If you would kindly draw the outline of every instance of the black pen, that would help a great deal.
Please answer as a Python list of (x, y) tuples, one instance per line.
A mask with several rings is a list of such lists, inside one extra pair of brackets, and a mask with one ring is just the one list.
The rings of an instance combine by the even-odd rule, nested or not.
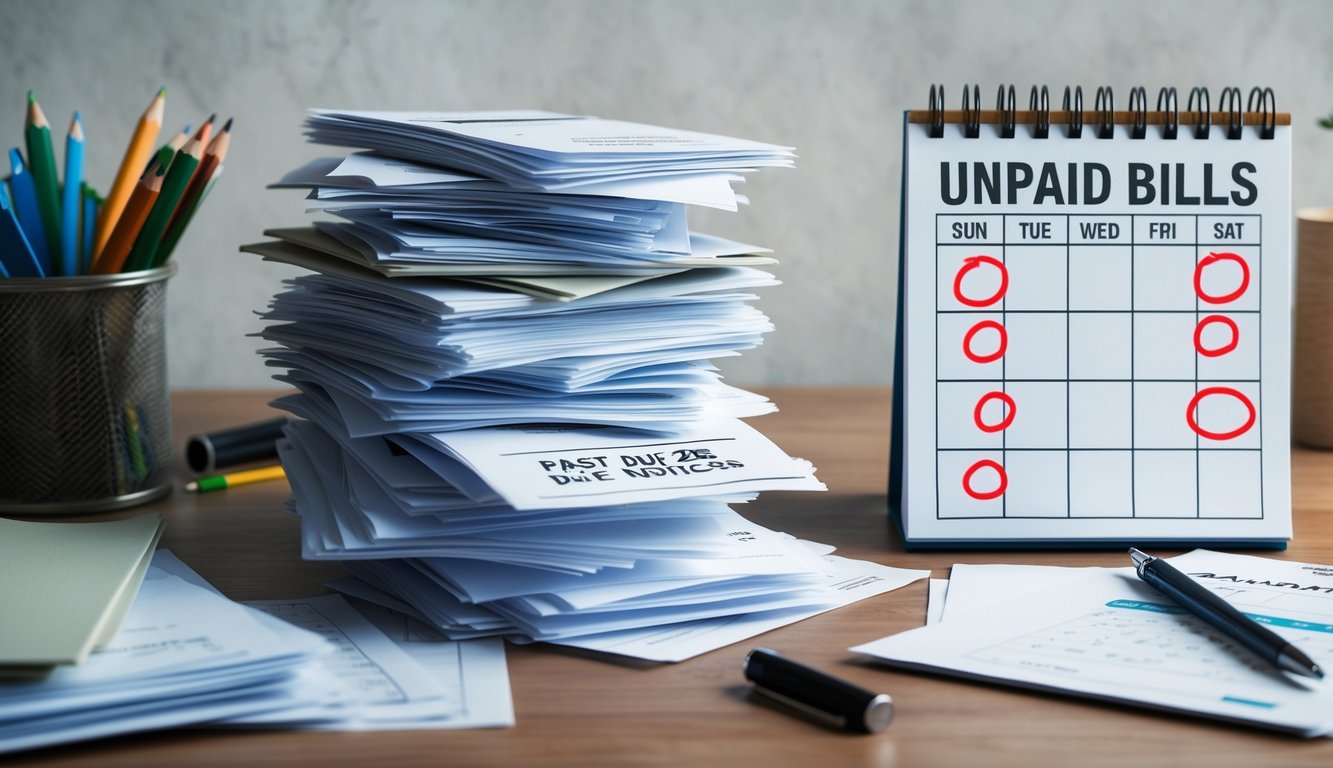
[(788, 659), (769, 649), (760, 647), (752, 650), (744, 660), (744, 676), (756, 685), (756, 691), (834, 727), (876, 734), (886, 728), (893, 716), (893, 700), (886, 694), (878, 694)]
[(1243, 614), (1220, 597), (1163, 560), (1148, 555), (1134, 548), (1129, 548), (1129, 554), (1141, 579), (1176, 602), (1183, 608), (1224, 633), (1282, 670), (1317, 679), (1324, 678), (1323, 670), (1306, 655), (1285, 639)]

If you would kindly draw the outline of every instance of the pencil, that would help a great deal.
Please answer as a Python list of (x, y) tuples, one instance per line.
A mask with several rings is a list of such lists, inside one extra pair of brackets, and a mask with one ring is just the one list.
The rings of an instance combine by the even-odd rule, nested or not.
[(158, 159), (154, 159), (131, 195), (101, 256), (97, 258), (93, 270), (93, 274), (115, 274), (120, 272), (140, 231), (150, 211), (160, 194), (167, 168), (162, 160), (168, 157), (170, 150), (164, 149)]
[(228, 119), (222, 130), (211, 142), (183, 195), (179, 204), (167, 228), (158, 257), (158, 265), (169, 259), (180, 238), (209, 189), (228, 151), (232, 124), (232, 119)]
[(71, 122), (66, 143), (65, 170), (61, 208), (61, 256), (59, 274), (70, 276), (80, 274), (79, 233), (81, 222), (81, 188), (83, 174), (84, 136), (79, 113), (76, 112)]
[(212, 133), (213, 125), (216, 119), (216, 112), (208, 117), (195, 134), (195, 138), (198, 139), (203, 146), (208, 146)]
[(162, 127), (166, 87), (162, 87), (141, 117), (131, 138), (114, 181), (99, 215), (93, 252), (94, 260), (100, 256), (144, 169), (151, 159), (150, 153)]
[(47, 261), (55, 268), (50, 274), (61, 274), (60, 245), (61, 241), (59, 181), (51, 139), (49, 124), (32, 91), (28, 92), (29, 99), (25, 137), (27, 145), (29, 170), (33, 178), (44, 233), (48, 249)]
[(16, 216), (4, 183), (0, 181), (0, 277), (44, 277), (43, 272)]
[(190, 138), (191, 127), (188, 123), (184, 128), (154, 152), (154, 157), (160, 155), (163, 150), (170, 150), (173, 154), (181, 149)]
[(129, 456), (130, 471), (134, 479), (141, 480), (149, 475), (149, 465), (143, 450), (144, 445), (141, 432), (138, 411), (130, 404), (122, 405), (122, 411), (125, 428), (125, 446)]
[(52, 273), (52, 268), (35, 187), (32, 176), (25, 163), (19, 148), (11, 148), (9, 156), (12, 171), (10, 179), (14, 208), (21, 227), (42, 270), (42, 277)]
[(166, 227), (199, 163), (202, 152), (198, 139), (192, 139), (177, 152), (168, 169), (158, 197), (145, 221), (122, 271), (130, 272), (150, 269), (157, 265), (157, 256)]
[(187, 483), (184, 489), (188, 492), (204, 492), (286, 478), (285, 471), (281, 465), (273, 465), (266, 467), (226, 474), (203, 476), (197, 480)]
[(95, 239), (95, 228), (101, 200), (95, 191), (85, 182), (82, 186), (82, 221), (79, 251), (80, 274), (86, 274), (90, 273), (93, 260), (93, 251)]
[[(144, 169), (145, 174), (155, 160), (157, 160), (165, 154), (174, 159), (175, 154), (186, 142), (190, 135), (191, 127), (188, 123), (184, 128), (165, 143), (156, 149)], [(163, 166), (165, 167), (169, 166), (169, 161)]]

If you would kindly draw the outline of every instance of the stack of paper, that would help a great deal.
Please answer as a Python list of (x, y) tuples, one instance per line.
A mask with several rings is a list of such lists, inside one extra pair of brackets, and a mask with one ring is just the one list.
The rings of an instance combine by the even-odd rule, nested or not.
[(722, 197), (731, 197), (729, 182), (743, 180), (743, 173), (760, 167), (792, 167), (795, 157), (792, 149), (735, 138), (608, 119), (535, 111), (429, 113), (314, 110), (307, 124), (309, 138), (320, 143), (373, 149), (393, 157), (413, 160), (502, 182), (518, 189), (562, 190), (633, 199), (674, 199), (656, 194), (666, 178), (678, 182), (665, 185), (676, 191), (712, 184)]
[[(256, 617), (273, 626), (294, 625), (322, 637), (329, 647), (302, 675), (309, 703), (286, 709), (272, 709), (229, 719), (220, 724), (241, 726), (288, 727), (342, 731), (476, 728), (514, 725), (503, 645), (497, 641), (477, 641), (464, 648), (425, 627), (414, 626), (374, 605), (362, 602), (355, 608), (337, 594), (299, 600), (270, 600), (245, 603), (256, 610)], [(154, 566), (221, 597), (214, 588), (169, 552), (158, 552)], [(320, 699), (311, 695), (312, 691), (322, 692)]]
[(544, 113), (417, 114), (315, 111), (307, 124), (314, 140), (374, 150), (312, 163), (289, 174), (280, 185), (310, 187), (309, 208), (341, 220), (269, 233), (280, 239), (245, 249), (315, 271), (292, 280), (266, 311), (267, 360), (300, 392), (277, 403), (300, 417), (281, 447), (308, 558), (345, 560), (360, 579), (338, 585), (348, 592), (413, 614), (455, 638), (495, 635), (568, 644), (663, 660), (683, 658), (900, 585), (923, 575), (829, 557), (829, 549), (752, 525), (729, 508), (764, 490), (823, 490), (808, 462), (792, 459), (738, 419), (772, 411), (766, 398), (725, 385), (710, 361), (757, 346), (771, 325), (749, 302), (774, 279), (753, 264), (772, 262), (759, 248), (689, 231), (685, 205), (738, 206), (730, 184), (757, 167), (792, 165), (789, 148), (641, 125)]
[[(1313, 736), (1333, 734), (1333, 685), (1289, 676), (1187, 612), (1137, 578), (1132, 568), (1079, 568), (962, 564), (954, 566), (946, 590), (932, 581), (929, 625), (852, 648), (899, 666), (1176, 711)], [(1333, 664), (1333, 570), (1326, 566), (1198, 550), (1169, 560), (1172, 564), (1299, 648), (1326, 670)]]
[(45, 680), (0, 682), (0, 753), (137, 731), (192, 725), (227, 727), (295, 727), (324, 730), (410, 729), (502, 726), (514, 723), (503, 650), (498, 641), (480, 641), (463, 649), (438, 637), (426, 636), (370, 605), (365, 616), (337, 595), (298, 601), (266, 601), (245, 606), (228, 600), (168, 551), (158, 551), (118, 633), (81, 666), (61, 668)]
[(147, 575), (117, 634), (82, 665), (60, 668), (42, 681), (0, 683), (0, 753), (115, 734), (224, 720), (316, 704), (324, 698), (325, 685), (304, 685), (303, 676), (315, 658), (326, 652), (325, 644), (315, 635), (282, 622), (260, 620), (264, 617), (154, 566)]

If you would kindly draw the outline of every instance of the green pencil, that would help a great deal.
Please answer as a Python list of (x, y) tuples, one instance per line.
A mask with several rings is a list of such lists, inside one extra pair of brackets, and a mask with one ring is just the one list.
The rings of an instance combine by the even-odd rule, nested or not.
[(59, 181), (51, 138), (50, 126), (33, 93), (29, 90), (27, 122), (25, 134), (29, 165), (36, 192), (40, 216), (49, 252), (45, 259), (55, 267), (54, 275), (61, 275), (61, 211)]
[(176, 153), (168, 170), (159, 195), (141, 229), (122, 272), (129, 272), (149, 269), (157, 265), (157, 256), (164, 233), (200, 161), (202, 146), (198, 138), (193, 138)]

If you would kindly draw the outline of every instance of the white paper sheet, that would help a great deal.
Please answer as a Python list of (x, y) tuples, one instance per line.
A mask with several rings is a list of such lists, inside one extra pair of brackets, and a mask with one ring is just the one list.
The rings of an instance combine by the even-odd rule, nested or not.
[(819, 607), (787, 609), (709, 619), (558, 641), (557, 644), (663, 662), (676, 662), (815, 616), (833, 609), (897, 589), (929, 576), (929, 571), (901, 569), (829, 555), (824, 558), (832, 568), (824, 580), (829, 593)]
[(442, 634), (418, 619), (398, 611), (357, 599), (356, 609), (424, 667), (448, 689), (456, 692), (457, 710), (451, 715), (450, 727), (469, 728), (511, 727), (516, 723), (510, 688), (504, 641), (494, 638), (481, 638), (464, 641), (451, 641)]
[[(296, 601), (259, 601), (248, 603), (271, 626), (296, 625), (324, 638), (334, 651), (321, 660), (321, 674), (312, 676), (307, 683), (323, 691), (323, 699), (304, 707), (276, 710), (260, 716), (232, 720), (232, 724), (277, 726), (346, 731), (507, 727), (515, 724), (503, 643), (497, 640), (452, 642), (427, 626), (395, 612), (360, 600), (354, 608), (336, 594)], [(154, 562), (164, 571), (216, 594), (220, 593), (171, 553), (162, 549)]]
[[(734, 138), (621, 121), (531, 111), (454, 113), (312, 110), (307, 122), (313, 141), (391, 150), (396, 156), (463, 169), (513, 184), (551, 190), (597, 184), (599, 194), (655, 199), (664, 178), (738, 173), (764, 166), (791, 166), (795, 155), (790, 148)], [(624, 187), (624, 182), (650, 179), (654, 187)]]
[(456, 727), (450, 720), (460, 711), (456, 688), (446, 687), (339, 596), (327, 595), (308, 599), (251, 601), (246, 604), (284, 621), (320, 635), (337, 650), (320, 662), (334, 697), (320, 705), (231, 720), (232, 724), (293, 727), (321, 730), (353, 731)]
[(930, 578), (928, 585), (927, 611), (925, 620), (927, 625), (938, 623), (944, 615), (950, 580)]
[(951, 570), (946, 593), (941, 602), (939, 620), (948, 620), (990, 607), (999, 602), (1046, 590), (1058, 585), (1082, 578), (1091, 573), (1109, 569), (1053, 566), (1041, 566), (998, 564), (955, 564)]
[(507, 291), (428, 279), (377, 280), (330, 274), (303, 275), (291, 281), (291, 289), (278, 295), (264, 317), (273, 324), (262, 335), (289, 348), (311, 349), (424, 388), (441, 379), (550, 363), (564, 359), (575, 367), (593, 371), (612, 360), (627, 370), (652, 364), (664, 355), (676, 360), (702, 360), (758, 345), (771, 326), (766, 316), (749, 304), (753, 288), (774, 284), (772, 275), (746, 267), (688, 271), (638, 282), (575, 301), (546, 301)]
[(186, 581), (157, 566), (151, 566), (136, 599), (115, 637), (80, 666), (59, 669), (44, 680), (21, 683), (0, 683), (0, 753), (115, 734), (208, 722), (312, 705), (326, 693), (322, 686), (305, 687), (300, 671), (330, 649), (320, 637), (282, 622), (264, 621), (251, 610)]
[[(1125, 569), (1090, 569), (1083, 576), (1044, 590), (1013, 597), (978, 579), (973, 586), (994, 598), (989, 607), (852, 648), (896, 665), (1173, 710), (1311, 735), (1327, 734), (1333, 726), (1333, 685), (1286, 676), (1180, 608)], [(1324, 668), (1333, 663), (1333, 568), (1198, 550), (1169, 561), (1303, 650)], [(949, 605), (958, 597), (958, 585), (950, 581)]]
[(825, 490), (808, 463), (790, 457), (744, 422), (719, 420), (669, 439), (644, 440), (643, 436), (596, 429), (524, 428), (483, 429), (433, 435), (429, 438), (443, 450), (463, 462), (517, 509), (557, 508), (628, 503), (724, 493), (770, 490)]

